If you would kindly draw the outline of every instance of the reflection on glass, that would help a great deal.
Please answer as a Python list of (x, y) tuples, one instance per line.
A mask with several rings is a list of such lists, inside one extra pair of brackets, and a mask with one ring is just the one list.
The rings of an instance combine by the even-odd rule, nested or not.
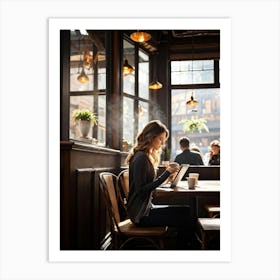
[[(134, 68), (135, 68), (135, 49), (134, 45), (133, 45), (126, 40), (123, 40), (123, 57), (124, 61), (127, 60), (130, 65)], [(135, 77), (134, 73), (130, 73), (132, 74), (123, 75), (123, 92), (127, 94), (134, 95), (135, 95)]]
[(98, 97), (98, 136), (97, 141), (98, 139), (98, 144), (101, 145), (105, 146), (106, 140), (106, 96), (104, 95)]
[(147, 99), (149, 98), (149, 86), (148, 88), (149, 82), (149, 56), (144, 53), (143, 51), (139, 50), (138, 55), (139, 53), (139, 74), (138, 78), (139, 88), (139, 97)]
[[(106, 62), (104, 57), (104, 60), (99, 61), (99, 59), (97, 63), (98, 79), (98, 84), (97, 89), (100, 90), (105, 90), (106, 88)], [(102, 60), (104, 56), (100, 56), (100, 57)]]
[(144, 127), (149, 121), (149, 104), (146, 102), (141, 101), (139, 102), (138, 111), (138, 131), (141, 131)]
[(126, 97), (124, 97), (123, 100), (123, 141), (125, 141), (129, 144), (127, 145), (132, 145), (134, 142), (134, 100), (130, 98)]

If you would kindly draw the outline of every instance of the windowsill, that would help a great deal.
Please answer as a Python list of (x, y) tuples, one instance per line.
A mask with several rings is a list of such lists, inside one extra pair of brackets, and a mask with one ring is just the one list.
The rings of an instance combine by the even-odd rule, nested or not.
[(76, 139), (70, 139), (68, 140), (74, 142), (73, 149), (79, 150), (90, 151), (98, 152), (103, 153), (111, 153), (125, 155), (129, 154), (120, 150), (110, 148), (95, 144), (83, 142)]

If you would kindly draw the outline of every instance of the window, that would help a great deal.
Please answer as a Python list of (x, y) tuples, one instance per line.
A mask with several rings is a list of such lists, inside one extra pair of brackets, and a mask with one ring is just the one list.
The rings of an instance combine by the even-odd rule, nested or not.
[(139, 73), (138, 81), (139, 89), (139, 100), (140, 98), (138, 105), (138, 131), (142, 130), (142, 129), (149, 121), (149, 56), (142, 51), (140, 49), (138, 53), (139, 61), (138, 65)]
[[(87, 32), (78, 30), (72, 30), (70, 34), (70, 100), (69, 133), (69, 138), (76, 140), (105, 146), (106, 140), (106, 65), (105, 42), (105, 31), (88, 31), (89, 35)], [(90, 128), (87, 136), (81, 134), (80, 120), (73, 120), (73, 114), (74, 110), (83, 110), (85, 109), (90, 110), (96, 115), (98, 120), (97, 124)]]
[[(207, 159), (208, 147), (211, 141), (215, 139), (220, 139), (220, 91), (219, 86), (215, 84), (214, 70), (214, 60), (202, 60), (198, 61), (171, 61), (171, 82), (173, 87), (171, 91), (171, 159), (174, 159), (177, 154), (181, 152), (179, 145), (179, 139), (184, 136), (190, 138), (190, 144), (198, 146), (200, 149), (204, 160), (204, 164), (207, 164)], [(183, 132), (183, 124), (179, 122), (184, 119), (190, 119), (192, 118), (202, 118), (206, 119), (209, 132), (202, 130), (201, 133), (197, 131), (191, 132)], [(200, 103), (195, 107), (190, 107), (186, 105), (186, 101), (190, 99), (192, 95)], [(209, 87), (198, 88), (197, 84), (209, 84)], [(192, 73), (195, 76), (192, 78)]]
[(139, 88), (139, 96), (140, 98), (149, 99), (149, 86), (148, 88), (149, 82), (149, 56), (144, 53), (143, 51), (139, 50), (138, 55), (139, 53), (139, 76), (138, 80)]
[[(64, 103), (69, 101), (69, 112), (66, 105), (63, 114), (65, 123), (69, 123), (69, 129), (64, 132), (62, 138), (116, 149), (122, 149), (126, 152), (133, 145), (138, 131), (143, 128), (149, 120), (150, 104), (150, 93), (149, 89), (150, 75), (150, 58), (148, 52), (142, 49), (140, 45), (133, 42), (128, 38), (126, 32), (121, 32), (124, 37), (120, 41), (115, 35), (114, 31), (83, 30), (71, 30), (64, 33), (64, 39), (67, 40), (70, 32), (70, 44), (69, 49), (64, 50), (64, 63), (63, 68), (68, 69), (67, 65), (69, 61), (69, 71), (63, 73), (63, 75), (70, 76), (69, 80), (65, 78), (63, 86), (65, 90), (62, 95)], [(97, 118), (97, 123), (88, 128), (88, 132), (84, 132), (83, 123), (90, 123), (79, 120), (73, 118), (73, 114), (79, 110), (88, 110), (94, 113)], [(117, 122), (122, 128), (116, 136), (106, 129), (106, 124), (111, 123), (111, 121)], [(120, 69), (119, 65), (128, 64), (131, 66), (130, 71), (121, 71), (121, 78), (111, 79), (111, 75)], [(112, 59), (111, 41), (115, 44), (120, 44), (121, 48), (115, 51), (116, 59)], [(116, 108), (121, 108), (118, 112), (120, 118), (112, 118), (112, 110), (119, 110)]]
[(171, 61), (171, 72), (172, 70), (171, 83), (172, 85), (193, 84), (209, 84), (214, 83), (214, 60), (195, 60), (191, 61)]
[(149, 72), (149, 56), (135, 45), (124, 39), (123, 42), (123, 57), (124, 61), (127, 60), (128, 64), (134, 68), (134, 71), (130, 73), (123, 73), (123, 110), (123, 151), (128, 151), (134, 143), (137, 133), (146, 125), (149, 120)]

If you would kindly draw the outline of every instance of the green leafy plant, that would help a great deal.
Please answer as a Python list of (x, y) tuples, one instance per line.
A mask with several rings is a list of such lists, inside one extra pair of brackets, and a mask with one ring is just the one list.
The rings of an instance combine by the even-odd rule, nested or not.
[(179, 122), (179, 123), (183, 124), (183, 131), (186, 132), (190, 132), (192, 133), (197, 130), (198, 132), (199, 130), (200, 134), (203, 129), (209, 132), (209, 130), (206, 124), (207, 122), (208, 121), (204, 118), (196, 118), (192, 117), (191, 119), (184, 119)]
[(98, 119), (94, 112), (88, 109), (76, 109), (75, 111), (74, 109), (72, 116), (75, 121), (82, 120), (90, 121), (92, 126), (97, 124)]
[(132, 143), (129, 141), (125, 139), (123, 139), (122, 142), (122, 147), (124, 152), (128, 152), (132, 147)]

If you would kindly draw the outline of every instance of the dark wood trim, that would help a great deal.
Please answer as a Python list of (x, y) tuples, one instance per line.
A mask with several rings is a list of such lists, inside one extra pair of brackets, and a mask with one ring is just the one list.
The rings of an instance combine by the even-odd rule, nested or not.
[(214, 84), (203, 84), (187, 85), (172, 85), (172, 89), (200, 89), (215, 88), (219, 88), (220, 86), (220, 84), (216, 84), (212, 83)]
[(61, 30), (60, 33), (60, 129), (60, 140), (65, 140), (66, 142), (69, 138), (69, 116), (70, 102), (69, 98), (70, 86), (70, 58), (69, 60), (70, 54), (70, 30)]
[(220, 74), (219, 76), (220, 71), (219, 66), (219, 60), (216, 60), (215, 58), (214, 63), (214, 81), (215, 85), (219, 85), (220, 88), (220, 80), (219, 78)]
[(115, 31), (108, 33), (106, 38), (107, 60), (107, 69), (108, 73), (107, 80), (107, 88), (106, 111), (106, 145), (114, 149), (117, 149), (121, 147), (121, 122), (119, 121), (121, 118), (121, 97), (121, 72), (121, 61), (120, 57), (121, 51), (120, 43), (121, 39), (121, 35), (120, 32)]

